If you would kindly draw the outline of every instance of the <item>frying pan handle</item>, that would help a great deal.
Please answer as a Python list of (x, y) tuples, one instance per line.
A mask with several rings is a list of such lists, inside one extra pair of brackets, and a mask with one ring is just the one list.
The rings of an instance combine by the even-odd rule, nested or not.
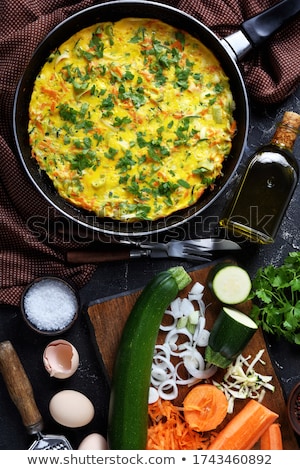
[(273, 34), (286, 24), (286, 23), (300, 12), (300, 0), (284, 0), (272, 7), (253, 17), (247, 20), (242, 23), (239, 30), (226, 37), (221, 40), (222, 44), (234, 60), (240, 60), (246, 55), (255, 47), (259, 46), (269, 38)]
[(41, 431), (43, 426), (42, 418), (35, 402), (32, 387), (18, 356), (13, 346), (10, 341), (5, 341), (0, 343), (0, 370), (8, 390), (10, 396), (17, 408), (21, 416), (23, 422), (29, 434), (34, 434)]
[(245, 21), (241, 26), (241, 28), (254, 47), (259, 46), (269, 37), (277, 31), (298, 13), (300, 12), (300, 0), (284, 0), (256, 16)]

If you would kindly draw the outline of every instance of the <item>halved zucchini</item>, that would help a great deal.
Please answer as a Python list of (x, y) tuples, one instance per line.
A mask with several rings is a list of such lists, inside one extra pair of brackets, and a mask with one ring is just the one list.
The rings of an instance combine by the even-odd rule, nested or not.
[(222, 263), (213, 267), (210, 275), (208, 284), (211, 290), (217, 299), (224, 304), (229, 305), (233, 305), (241, 303), (245, 301), (250, 293), (252, 287), (252, 283), (249, 275), (247, 271), (241, 267), (237, 265), (226, 263)]
[(208, 345), (205, 351), (205, 357), (206, 361), (219, 367), (225, 368), (242, 352), (258, 328), (257, 324), (247, 315), (234, 308), (224, 306), (221, 311), (212, 328), (210, 333)]

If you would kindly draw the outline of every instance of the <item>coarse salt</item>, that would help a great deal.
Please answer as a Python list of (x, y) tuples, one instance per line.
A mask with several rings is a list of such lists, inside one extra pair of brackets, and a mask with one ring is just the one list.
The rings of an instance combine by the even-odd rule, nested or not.
[(23, 302), (25, 314), (29, 322), (42, 331), (56, 331), (66, 328), (73, 319), (77, 311), (78, 303), (76, 295), (63, 281), (52, 279), (44, 279), (32, 285), (24, 296), (24, 302)]

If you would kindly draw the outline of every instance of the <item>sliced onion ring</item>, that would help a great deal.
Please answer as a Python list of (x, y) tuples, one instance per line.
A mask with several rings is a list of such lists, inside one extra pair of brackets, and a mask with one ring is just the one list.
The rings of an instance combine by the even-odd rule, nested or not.
[[(178, 388), (174, 379), (170, 379), (159, 385), (158, 389), (158, 393), (161, 398), (167, 400), (174, 400), (178, 395)], [(170, 390), (172, 391), (167, 391)]]
[[(166, 332), (165, 341), (164, 345), (156, 345), (153, 360), (153, 367), (151, 375), (151, 384), (156, 387), (159, 395), (162, 399), (173, 400), (178, 397), (178, 386), (183, 385), (191, 385), (201, 380), (207, 379), (213, 376), (217, 371), (217, 367), (206, 363), (202, 355), (196, 347), (204, 347), (208, 344), (209, 331), (205, 329), (206, 320), (205, 315), (206, 306), (203, 300), (204, 286), (196, 281), (187, 297), (183, 299), (178, 297), (172, 302), (165, 314), (170, 316), (171, 320), (169, 325), (161, 325), (160, 329)], [(186, 327), (182, 328), (177, 327), (179, 318), (188, 317), (193, 314), (196, 310), (200, 310), (200, 316), (193, 335)], [(180, 367), (184, 367), (184, 374), (187, 378), (181, 377), (179, 371)], [(174, 366), (172, 360), (172, 356), (179, 358), (179, 362)], [(195, 308), (198, 303), (199, 309)]]

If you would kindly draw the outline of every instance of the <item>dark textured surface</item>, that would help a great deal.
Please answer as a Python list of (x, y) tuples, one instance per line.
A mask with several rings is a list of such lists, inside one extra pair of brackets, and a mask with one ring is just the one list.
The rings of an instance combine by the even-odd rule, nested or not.
[[(101, 370), (89, 332), (85, 317), (82, 313), (73, 329), (62, 337), (72, 342), (79, 352), (80, 362), (79, 369), (71, 379), (61, 380), (50, 378), (43, 367), (42, 360), (43, 351), (50, 339), (35, 334), (28, 330), (23, 323), (18, 308), (1, 306), (1, 340), (10, 339), (18, 353), (32, 384), (37, 403), (45, 422), (45, 432), (66, 434), (75, 449), (83, 437), (91, 432), (105, 432), (109, 389)], [(257, 147), (269, 141), (275, 129), (275, 123), (280, 120), (285, 110), (300, 112), (300, 89), (278, 107), (268, 108), (255, 104), (251, 104), (251, 119), (248, 143), (238, 172), (227, 192), (203, 214), (186, 226), (182, 226), (163, 236), (164, 242), (170, 238), (199, 237), (218, 233), (217, 226), (219, 217), (232, 194), (249, 156), (254, 152)], [(99, 266), (90, 282), (80, 291), (83, 307), (94, 300), (104, 297), (132, 290), (141, 287), (157, 272), (177, 264), (176, 260), (154, 260), (146, 259), (127, 262), (106, 263)], [(269, 246), (244, 245), (239, 261), (254, 275), (258, 267), (270, 264), (279, 265), (290, 251), (300, 250), (300, 219), (299, 214), (300, 190), (298, 185), (283, 221), (275, 243)], [(91, 424), (83, 429), (69, 430), (56, 425), (49, 416), (48, 407), (49, 400), (55, 392), (68, 388), (78, 390), (86, 394), (94, 403), (96, 411), (95, 418)], [(26, 449), (35, 437), (27, 435), (17, 411), (10, 398), (0, 375), (0, 449)], [(266, 340), (276, 373), (281, 382), (286, 398), (295, 384), (300, 380), (300, 348), (268, 336)], [(300, 138), (294, 148), (300, 161)], [(196, 265), (183, 262), (179, 263), (188, 268)]]

